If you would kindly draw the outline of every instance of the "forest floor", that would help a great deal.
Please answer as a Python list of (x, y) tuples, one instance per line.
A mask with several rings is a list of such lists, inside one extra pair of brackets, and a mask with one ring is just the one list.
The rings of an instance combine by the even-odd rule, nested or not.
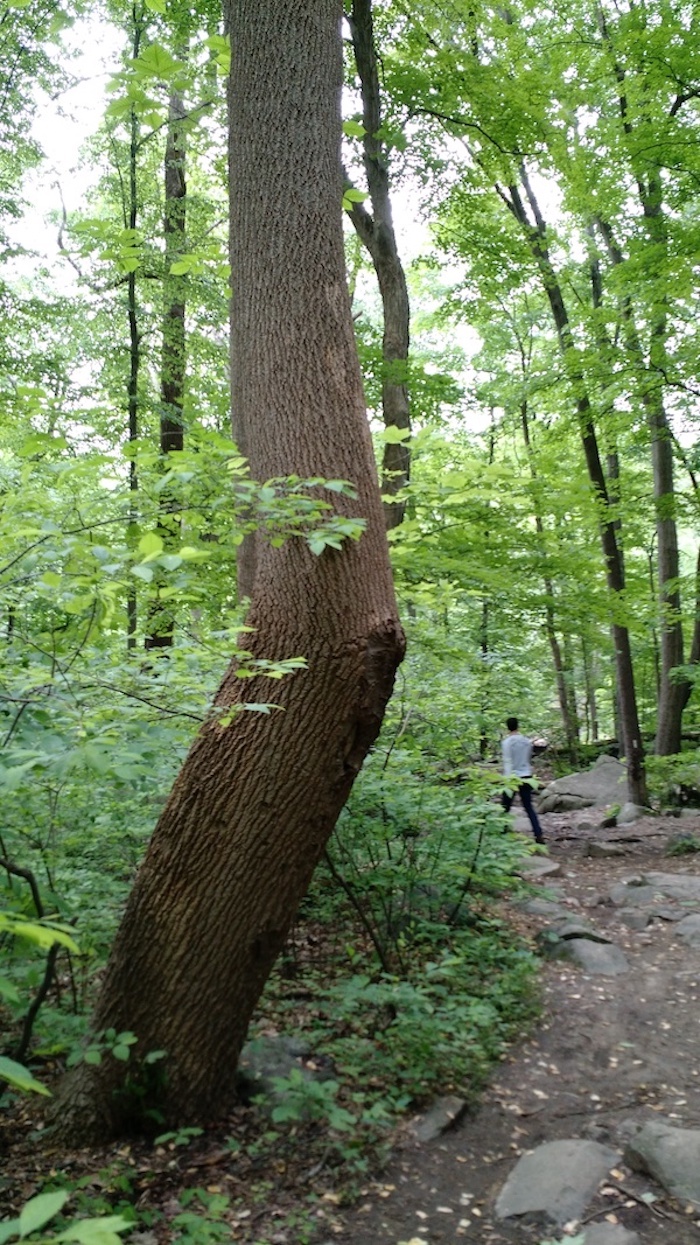
[[(474, 1110), (435, 1142), (419, 1146), (408, 1127), (380, 1183), (369, 1185), (359, 1206), (344, 1218), (343, 1241), (364, 1245), (472, 1242), (482, 1245), (525, 1245), (564, 1236), (564, 1231), (495, 1217), (495, 1201), (520, 1156), (549, 1141), (567, 1138), (593, 1139), (621, 1152), (631, 1128), (655, 1117), (683, 1129), (700, 1129), (700, 1030), (698, 1019), (700, 952), (678, 940), (675, 922), (656, 918), (641, 931), (628, 928), (608, 895), (613, 884), (650, 871), (700, 876), (699, 855), (666, 856), (667, 842), (681, 831), (700, 837), (700, 813), (696, 818), (646, 817), (623, 829), (578, 829), (583, 822), (598, 823), (600, 815), (583, 813), (551, 814), (542, 818), (551, 860), (562, 867), (545, 885), (557, 902), (607, 936), (628, 957), (629, 971), (613, 976), (594, 975), (560, 959), (543, 964), (544, 1013), (531, 1038), (513, 1046)], [(588, 1224), (617, 1223), (638, 1234), (641, 1245), (689, 1245), (700, 1240), (699, 1208), (675, 1202), (651, 1178), (632, 1171), (621, 1159), (584, 1214)], [(619, 842), (626, 853), (617, 859), (595, 859), (585, 854), (590, 838)], [(518, 925), (530, 937), (548, 926), (547, 917), (518, 914)], [(659, 1200), (644, 1199), (651, 1191)]]
[[(124, 1239), (137, 1245), (164, 1245), (168, 1242), (246, 1241), (261, 1245), (329, 1245), (333, 1240), (345, 1245), (449, 1245), (464, 1241), (481, 1245), (526, 1245), (565, 1237), (561, 1229), (497, 1217), (494, 1203), (520, 1156), (545, 1142), (571, 1138), (599, 1141), (619, 1152), (621, 1158), (582, 1216), (590, 1224), (617, 1223), (637, 1233), (642, 1245), (699, 1245), (700, 1211), (673, 1200), (650, 1178), (634, 1171), (623, 1161), (624, 1141), (633, 1125), (660, 1118), (679, 1128), (700, 1129), (700, 1028), (698, 1024), (700, 952), (679, 940), (676, 922), (660, 918), (639, 929), (629, 928), (609, 894), (614, 884), (649, 871), (700, 877), (700, 855), (667, 856), (668, 841), (680, 831), (700, 837), (700, 818), (647, 817), (623, 829), (591, 830), (600, 818), (593, 813), (550, 814), (542, 819), (551, 861), (561, 868), (540, 886), (575, 918), (584, 919), (626, 954), (629, 969), (614, 976), (596, 975), (563, 960), (543, 961), (543, 1015), (529, 1037), (512, 1046), (474, 1107), (436, 1141), (419, 1144), (410, 1120), (400, 1128), (387, 1166), (358, 1179), (352, 1204), (335, 1191), (333, 1170), (292, 1138), (289, 1152), (269, 1159), (259, 1150), (260, 1118), (248, 1109), (236, 1109), (224, 1129), (208, 1130), (189, 1144), (125, 1145), (99, 1151), (58, 1152), (40, 1141), (40, 1103), (23, 1101), (0, 1124), (0, 1220), (56, 1178), (81, 1191), (69, 1206), (73, 1213), (113, 1212), (125, 1204), (135, 1207), (140, 1230)], [(551, 918), (525, 911), (521, 901), (506, 901), (503, 913), (527, 939), (536, 939)], [(615, 841), (626, 854), (612, 859), (594, 859), (585, 853), (591, 839)]]

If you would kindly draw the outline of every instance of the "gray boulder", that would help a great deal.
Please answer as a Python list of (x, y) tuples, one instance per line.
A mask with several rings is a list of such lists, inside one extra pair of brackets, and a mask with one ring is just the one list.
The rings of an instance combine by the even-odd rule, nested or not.
[(563, 944), (566, 949), (566, 957), (581, 967), (589, 974), (610, 976), (622, 974), (629, 971), (629, 963), (624, 953), (620, 948), (613, 945), (606, 945), (578, 937)]
[(700, 949), (700, 914), (696, 913), (687, 916), (680, 920), (674, 932), (680, 938), (689, 946), (694, 949)]
[(613, 843), (600, 840), (592, 840), (587, 843), (584, 854), (590, 857), (599, 859), (616, 858), (622, 857), (628, 854), (628, 849), (624, 845), (617, 843)]
[(325, 1056), (312, 1056), (311, 1048), (307, 1042), (293, 1036), (277, 1035), (255, 1038), (245, 1044), (241, 1053), (237, 1074), (237, 1091), (244, 1102), (249, 1102), (258, 1095), (264, 1096), (274, 1103), (282, 1100), (285, 1095), (277, 1083), (277, 1078), (288, 1080), (293, 1070), (299, 1071), (305, 1080), (328, 1080), (334, 1076), (333, 1062)]
[(588, 807), (602, 807), (612, 804), (624, 805), (628, 800), (628, 790), (627, 769), (618, 759), (602, 755), (590, 769), (557, 779), (546, 787), (540, 794), (538, 805), (542, 813), (559, 812), (582, 809)]
[(526, 1217), (533, 1222), (552, 1222), (560, 1226), (573, 1219), (580, 1219), (602, 1180), (616, 1163), (618, 1156), (615, 1151), (596, 1142), (577, 1139), (546, 1142), (531, 1153), (520, 1158), (498, 1196), (496, 1203), (496, 1214), (501, 1219)]
[(670, 874), (659, 872), (649, 872), (645, 877), (645, 881), (666, 896), (686, 902), (700, 902), (700, 874), (693, 875), (688, 873)]
[(660, 1120), (653, 1120), (647, 1122), (628, 1142), (625, 1152), (625, 1160), (634, 1169), (651, 1175), (674, 1197), (700, 1207), (700, 1131), (673, 1127)]

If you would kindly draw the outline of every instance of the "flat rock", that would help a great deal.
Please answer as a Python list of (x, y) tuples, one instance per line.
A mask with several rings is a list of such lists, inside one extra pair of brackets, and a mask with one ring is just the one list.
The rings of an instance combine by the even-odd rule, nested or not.
[(695, 913), (686, 916), (678, 922), (675, 932), (676, 936), (680, 938), (690, 947), (696, 949), (700, 949), (700, 914)]
[(447, 1095), (435, 1101), (429, 1111), (412, 1123), (412, 1130), (417, 1140), (423, 1144), (435, 1140), (446, 1132), (459, 1120), (466, 1110), (468, 1105), (465, 1100), (454, 1095)]
[(501, 1219), (527, 1216), (536, 1221), (552, 1222), (560, 1226), (573, 1219), (580, 1219), (601, 1182), (619, 1158), (615, 1151), (596, 1142), (577, 1139), (545, 1142), (531, 1153), (521, 1157), (499, 1194), (496, 1203), (496, 1214)]
[(647, 882), (642, 882), (635, 879), (630, 879), (613, 885), (610, 889), (609, 896), (615, 906), (628, 907), (646, 907), (658, 902), (663, 899), (663, 891)]
[(642, 907), (636, 908), (627, 907), (619, 909), (618, 914), (620, 920), (627, 928), (638, 931), (645, 930), (651, 919), (649, 911)]
[(623, 857), (629, 853), (629, 849), (620, 843), (614, 843), (598, 840), (591, 840), (586, 846), (585, 856), (602, 859)]
[(532, 915), (556, 918), (556, 917), (565, 918), (568, 916), (567, 910), (557, 903), (548, 899), (535, 898), (516, 905), (520, 910)]
[(637, 1233), (619, 1224), (602, 1223), (587, 1227), (583, 1235), (583, 1245), (641, 1245), (641, 1240)]
[(623, 907), (618, 910), (619, 919), (629, 928), (640, 930), (645, 928), (654, 921), (661, 921), (667, 923), (680, 922), (687, 914), (683, 909), (657, 903), (653, 903), (646, 907), (629, 908)]
[(545, 857), (541, 856), (532, 856), (523, 861), (517, 870), (517, 874), (527, 880), (535, 880), (550, 876), (554, 876), (561, 873), (561, 868), (560, 864)]
[(553, 928), (561, 941), (568, 941), (574, 939), (588, 939), (594, 942), (608, 944), (612, 941), (587, 923), (568, 915), (566, 920), (556, 923)]
[(557, 779), (546, 787), (539, 796), (538, 805), (542, 813), (576, 810), (594, 806), (601, 807), (613, 804), (624, 805), (628, 799), (627, 769), (618, 759), (603, 755), (590, 769)]
[(581, 966), (587, 973), (610, 976), (622, 974), (629, 971), (629, 963), (624, 953), (620, 948), (613, 945), (607, 945), (581, 938), (570, 940), (563, 944), (566, 949), (566, 957)]
[(625, 1149), (625, 1159), (634, 1169), (650, 1174), (673, 1196), (700, 1207), (700, 1130), (683, 1129), (670, 1126), (660, 1119), (646, 1122), (641, 1130), (630, 1138)]
[(686, 902), (696, 902), (700, 905), (700, 874), (650, 872), (644, 876), (646, 883), (655, 888), (666, 896)]

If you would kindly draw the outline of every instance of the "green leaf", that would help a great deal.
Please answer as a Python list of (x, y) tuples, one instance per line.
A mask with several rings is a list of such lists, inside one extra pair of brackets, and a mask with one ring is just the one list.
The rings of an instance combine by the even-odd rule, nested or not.
[(14, 1088), (26, 1092), (35, 1092), (45, 1096), (52, 1096), (48, 1088), (34, 1078), (30, 1072), (24, 1066), (5, 1056), (0, 1056), (0, 1079), (6, 1081)]
[(349, 120), (343, 123), (343, 133), (347, 136), (361, 138), (366, 133), (365, 128), (359, 121)]
[(144, 559), (159, 555), (163, 549), (163, 539), (151, 530), (145, 534), (139, 541), (137, 546), (138, 552), (142, 555)]
[(11, 1238), (19, 1235), (19, 1219), (17, 1218), (0, 1223), (0, 1245), (2, 1245)]
[(124, 1045), (115, 1045), (112, 1049), (113, 1056), (120, 1061), (125, 1062), (129, 1060), (130, 1056), (130, 1050), (128, 1046)]
[(23, 1238), (42, 1227), (58, 1214), (70, 1196), (66, 1190), (59, 1190), (38, 1195), (25, 1204), (20, 1213), (19, 1221), (20, 1235)]
[(52, 1238), (56, 1242), (77, 1242), (81, 1245), (122, 1245), (117, 1234), (134, 1229), (134, 1222), (122, 1216), (106, 1216), (80, 1220), (73, 1223)]
[(20, 1003), (20, 993), (12, 982), (5, 978), (0, 978), (0, 998), (10, 1003)]
[(151, 582), (154, 574), (153, 570), (150, 566), (143, 564), (139, 564), (131, 567), (131, 574), (145, 582)]
[(189, 546), (185, 546), (179, 549), (179, 556), (185, 560), (193, 560), (206, 558), (208, 556), (205, 550), (198, 550)]
[(353, 204), (362, 202), (368, 198), (368, 194), (354, 189), (349, 189), (344, 192), (342, 199), (342, 206), (343, 210), (351, 212)]
[(166, 10), (165, 0), (145, 0), (146, 8), (153, 12), (165, 14)]
[(379, 440), (389, 444), (398, 444), (411, 438), (411, 430), (399, 428), (393, 425), (386, 428), (377, 434)]
[(102, 1061), (102, 1056), (100, 1050), (96, 1048), (88, 1048), (85, 1052), (83, 1059), (86, 1064), (94, 1066), (99, 1066)]
[(174, 59), (169, 52), (157, 43), (153, 43), (144, 50), (133, 64), (135, 73), (140, 77), (153, 77), (165, 80), (174, 76), (180, 69), (180, 65)]
[(16, 937), (20, 937), (44, 949), (50, 949), (55, 943), (59, 943), (74, 953), (79, 953), (79, 947), (64, 926), (47, 921), (43, 922), (25, 920), (7, 912), (0, 912), (0, 932), (5, 931)]

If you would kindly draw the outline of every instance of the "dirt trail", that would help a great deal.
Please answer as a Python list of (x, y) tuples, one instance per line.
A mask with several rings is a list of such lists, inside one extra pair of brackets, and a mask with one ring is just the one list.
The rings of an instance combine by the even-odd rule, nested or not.
[[(626, 953), (630, 971), (616, 976), (598, 976), (559, 959), (544, 965), (544, 1016), (533, 1037), (512, 1049), (476, 1109), (439, 1140), (419, 1147), (408, 1131), (382, 1181), (367, 1187), (365, 1199), (346, 1216), (343, 1239), (357, 1245), (396, 1245), (400, 1242), (477, 1242), (484, 1245), (524, 1245), (564, 1237), (563, 1231), (495, 1217), (494, 1201), (521, 1154), (546, 1141), (568, 1138), (594, 1139), (622, 1152), (630, 1123), (662, 1118), (678, 1128), (700, 1128), (700, 1030), (698, 1026), (700, 952), (679, 941), (676, 922), (655, 918), (644, 930), (629, 929), (608, 896), (612, 884), (648, 871), (700, 876), (700, 855), (665, 856), (667, 841), (681, 830), (700, 835), (700, 819), (646, 818), (623, 830), (597, 831), (576, 828), (588, 818), (582, 813), (546, 816), (543, 821), (552, 860), (561, 866), (561, 873), (546, 883), (564, 908), (593, 925)], [(622, 1160), (586, 1212), (588, 1223), (617, 1223), (637, 1232), (642, 1245), (699, 1245), (700, 1212), (672, 1200), (651, 1178), (632, 1171)], [(601, 860), (584, 855), (589, 838), (623, 840), (624, 857)], [(522, 917), (531, 936), (549, 925), (546, 917)], [(651, 1192), (659, 1199), (649, 1204), (643, 1196)]]

